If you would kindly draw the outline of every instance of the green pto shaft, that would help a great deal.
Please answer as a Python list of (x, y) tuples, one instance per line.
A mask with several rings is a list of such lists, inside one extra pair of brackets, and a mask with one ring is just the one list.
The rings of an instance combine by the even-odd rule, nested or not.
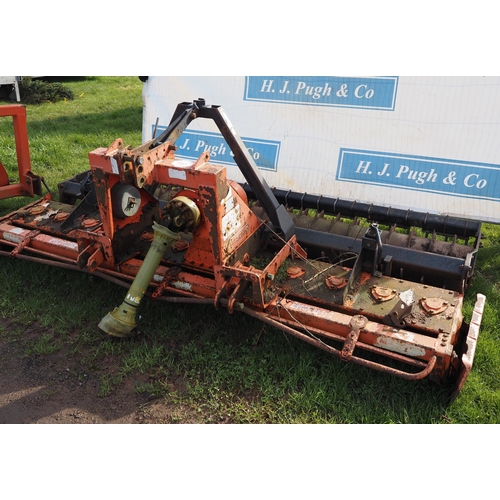
[(173, 241), (181, 239), (179, 235), (169, 230), (169, 229), (154, 222), (153, 225), (154, 237), (149, 250), (122, 304), (104, 317), (99, 324), (99, 328), (110, 335), (120, 337), (133, 337), (136, 333), (137, 324), (136, 322), (137, 310), (144, 295), (165, 252), (169, 247)]

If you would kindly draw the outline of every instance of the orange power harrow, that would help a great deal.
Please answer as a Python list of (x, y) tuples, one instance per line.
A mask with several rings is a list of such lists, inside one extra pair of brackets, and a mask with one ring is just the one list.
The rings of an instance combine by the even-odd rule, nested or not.
[[(431, 245), (410, 234), (403, 245), (393, 229), (383, 230), (374, 220), (352, 241), (338, 230), (346, 225), (340, 214), (307, 216), (305, 211), (287, 209), (265, 182), (222, 109), (200, 100), (179, 105), (166, 132), (137, 148), (125, 147), (119, 138), (109, 147), (89, 152), (90, 170), (59, 184), (59, 202), (50, 194), (0, 219), (0, 254), (88, 272), (128, 287), (124, 300), (98, 324), (107, 334), (126, 337), (137, 333), (136, 314), (144, 295), (166, 302), (208, 303), (231, 312), (247, 314), (319, 348), (340, 359), (410, 380), (426, 378), (450, 385), (452, 399), (459, 393), (472, 367), (485, 299), (479, 294), (470, 323), (464, 321), (462, 308), (465, 289), (471, 276), (479, 240), (478, 226), (474, 245), (453, 241), (447, 254), (415, 250), (410, 242), (417, 240), (429, 249)], [(175, 158), (175, 142), (191, 121), (199, 117), (213, 120), (227, 142), (247, 182), (244, 186), (227, 179), (224, 166), (211, 164), (208, 151), (194, 161)]]

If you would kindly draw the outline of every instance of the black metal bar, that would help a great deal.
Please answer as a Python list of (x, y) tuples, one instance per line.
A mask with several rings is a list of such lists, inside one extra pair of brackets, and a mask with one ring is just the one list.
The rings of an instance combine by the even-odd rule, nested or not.
[[(324, 195), (319, 196), (289, 191), (276, 188), (271, 190), (279, 202), (297, 209), (315, 209), (329, 215), (336, 215), (340, 214), (345, 217), (363, 217), (380, 224), (396, 224), (401, 227), (417, 227), (430, 232), (435, 231), (439, 234), (448, 235), (456, 235), (461, 238), (480, 237), (481, 222), (432, 214), (423, 212), (386, 207), (329, 197)], [(256, 199), (251, 186), (243, 184), (244, 189), (249, 199)]]
[(168, 127), (157, 139), (153, 141), (149, 147), (150, 150), (168, 141), (174, 143), (186, 128), (196, 116), (195, 111), (198, 108), (197, 101), (192, 103), (186, 102), (178, 104)]
[(206, 106), (200, 108), (198, 112), (198, 116), (212, 119), (216, 124), (222, 135), (233, 153), (235, 161), (246, 180), (257, 198), (261, 203), (276, 231), (280, 233), (284, 240), (288, 240), (294, 233), (294, 225), (292, 220), (285, 207), (278, 202), (274, 194), (261, 174), (243, 142), (237, 134), (221, 106)]

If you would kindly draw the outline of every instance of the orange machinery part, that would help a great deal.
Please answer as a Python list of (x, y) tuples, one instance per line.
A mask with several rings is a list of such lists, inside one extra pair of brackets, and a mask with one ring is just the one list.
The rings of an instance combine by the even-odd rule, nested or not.
[(0, 161), (0, 199), (18, 196), (28, 196), (32, 197), (36, 194), (41, 194), (41, 189), (40, 178), (32, 174), (27, 130), (26, 109), (23, 105), (17, 104), (0, 106), (0, 117), (6, 117), (11, 116), (13, 121), (14, 133), (18, 168), (19, 182), (10, 184), (7, 172)]

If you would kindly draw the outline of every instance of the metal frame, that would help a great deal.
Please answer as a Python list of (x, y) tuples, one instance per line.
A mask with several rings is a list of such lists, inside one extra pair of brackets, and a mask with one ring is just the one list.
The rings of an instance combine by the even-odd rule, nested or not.
[(0, 106), (0, 117), (12, 117), (18, 169), (18, 182), (11, 183), (4, 167), (0, 162), (0, 199), (18, 196), (27, 196), (31, 197), (42, 194), (42, 190), (41, 185), (42, 181), (40, 177), (32, 173), (27, 129), (26, 110), (24, 105), (14, 104)]

